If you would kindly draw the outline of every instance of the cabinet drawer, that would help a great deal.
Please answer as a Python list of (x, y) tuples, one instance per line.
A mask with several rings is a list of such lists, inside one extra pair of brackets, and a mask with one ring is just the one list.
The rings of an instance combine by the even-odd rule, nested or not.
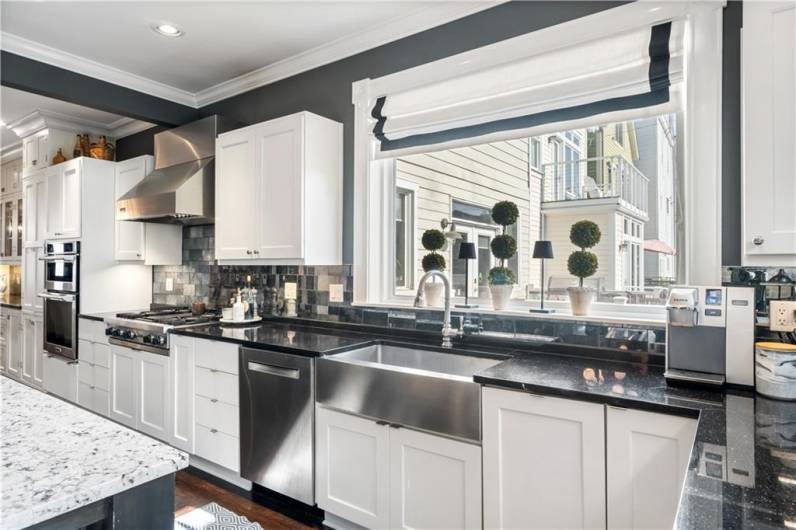
[(195, 394), (220, 401), (235, 406), (239, 406), (238, 376), (200, 366), (196, 366), (195, 371)]
[(238, 375), (238, 367), (239, 347), (235, 344), (216, 341), (210, 341), (198, 339), (195, 343), (195, 365), (235, 375)]
[(93, 390), (90, 384), (80, 381), (78, 385), (77, 399), (77, 403), (81, 406), (87, 409), (91, 410), (93, 405)]
[(235, 437), (239, 437), (239, 408), (235, 406), (213, 399), (207, 398), (203, 396), (196, 396), (196, 422), (208, 428), (214, 428), (222, 432)]
[(105, 326), (104, 322), (100, 322), (93, 320), (82, 318), (79, 321), (79, 339), (94, 342), (104, 343), (108, 340), (105, 335)]
[(101, 366), (106, 368), (110, 368), (110, 348), (107, 344), (95, 343), (93, 346), (93, 360), (92, 362), (96, 365)]
[(99, 388), (103, 390), (109, 390), (109, 369), (103, 366), (83, 360), (80, 360), (78, 368), (78, 378), (80, 383)]
[(195, 426), (195, 454), (205, 459), (232, 470), (239, 473), (239, 439), (219, 431), (208, 428), (197, 423)]
[(97, 389), (101, 389), (107, 391), (109, 390), (109, 369), (105, 367), (95, 363), (93, 366), (93, 384)]
[(90, 361), (80, 360), (78, 364), (78, 378), (80, 383), (89, 386), (93, 386), (93, 365)]
[(93, 411), (104, 416), (109, 416), (109, 392), (96, 387), (95, 386), (93, 396)]

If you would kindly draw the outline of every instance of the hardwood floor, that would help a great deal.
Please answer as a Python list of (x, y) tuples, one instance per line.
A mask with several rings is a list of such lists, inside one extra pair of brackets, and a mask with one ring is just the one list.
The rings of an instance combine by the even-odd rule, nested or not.
[(246, 498), (224, 489), (186, 471), (178, 471), (176, 478), (176, 499), (175, 516), (181, 515), (211, 502), (215, 502), (239, 515), (247, 517), (250, 521), (259, 523), (266, 530), (301, 530), (313, 528), (292, 519), (280, 513), (271, 510)]

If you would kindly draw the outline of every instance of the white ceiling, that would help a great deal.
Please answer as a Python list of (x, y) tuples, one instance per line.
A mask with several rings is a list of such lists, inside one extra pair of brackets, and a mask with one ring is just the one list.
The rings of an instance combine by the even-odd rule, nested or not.
[(0, 120), (3, 124), (0, 128), (0, 152), (20, 141), (14, 132), (6, 126), (36, 111), (47, 111), (58, 114), (75, 121), (79, 124), (90, 125), (111, 131), (132, 121), (128, 118), (112, 113), (101, 111), (3, 86), (0, 89)]
[[(103, 2), (19, 1), (3, 0), (0, 4), (0, 26), (4, 39), (3, 48), (15, 53), (32, 47), (28, 41), (88, 60), (176, 90), (174, 100), (196, 94), (243, 75), (292, 60), (301, 61), (305, 70), (360, 51), (495, 5), (496, 0), (462, 1), (435, 0), (417, 1), (283, 1), (248, 2), (194, 1), (144, 2), (107, 1)], [(176, 25), (185, 32), (180, 38), (163, 37), (152, 30), (152, 25), (166, 22)], [(56, 57), (54, 50), (45, 50), (44, 59)]]

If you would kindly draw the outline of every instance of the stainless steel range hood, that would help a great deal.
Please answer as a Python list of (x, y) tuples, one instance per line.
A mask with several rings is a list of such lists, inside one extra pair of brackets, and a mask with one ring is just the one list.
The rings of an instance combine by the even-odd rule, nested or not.
[(208, 224), (214, 221), (214, 160), (216, 135), (239, 127), (243, 124), (215, 115), (154, 135), (155, 170), (116, 201), (116, 219), (124, 221), (138, 221), (187, 224)]

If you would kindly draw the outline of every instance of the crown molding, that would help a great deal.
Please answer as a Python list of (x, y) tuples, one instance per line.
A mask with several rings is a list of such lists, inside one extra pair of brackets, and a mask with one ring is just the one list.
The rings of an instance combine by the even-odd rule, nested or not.
[(96, 135), (104, 135), (116, 139), (142, 131), (153, 126), (153, 124), (125, 117), (120, 118), (110, 124), (106, 124), (87, 119), (79, 118), (48, 110), (37, 110), (7, 125), (19, 138), (24, 138), (46, 128), (52, 128)]
[(298, 74), (351, 56), (484, 10), (508, 1), (506, 0), (484, 0), (486, 1), (456, 3), (440, 2), (356, 34), (347, 36), (255, 70), (200, 91), (195, 94), (197, 106), (201, 107)]
[(0, 48), (6, 51), (61, 68), (194, 108), (198, 108), (301, 73), (357, 54), (501, 4), (508, 0), (484, 0), (480, 1), (439, 2), (355, 34), (349, 35), (194, 93), (146, 78), (6, 32), (0, 32)]
[(0, 47), (5, 51), (77, 73), (191, 107), (196, 108), (196, 99), (192, 93), (76, 55), (6, 32), (0, 32)]
[(109, 132), (108, 136), (109, 136), (117, 140), (143, 131), (155, 126), (154, 124), (148, 122), (137, 120), (131, 118), (123, 117), (108, 125)]
[(5, 146), (0, 150), (0, 164), (2, 164), (14, 160), (18, 159), (22, 157), (22, 144), (21, 140), (13, 144)]

